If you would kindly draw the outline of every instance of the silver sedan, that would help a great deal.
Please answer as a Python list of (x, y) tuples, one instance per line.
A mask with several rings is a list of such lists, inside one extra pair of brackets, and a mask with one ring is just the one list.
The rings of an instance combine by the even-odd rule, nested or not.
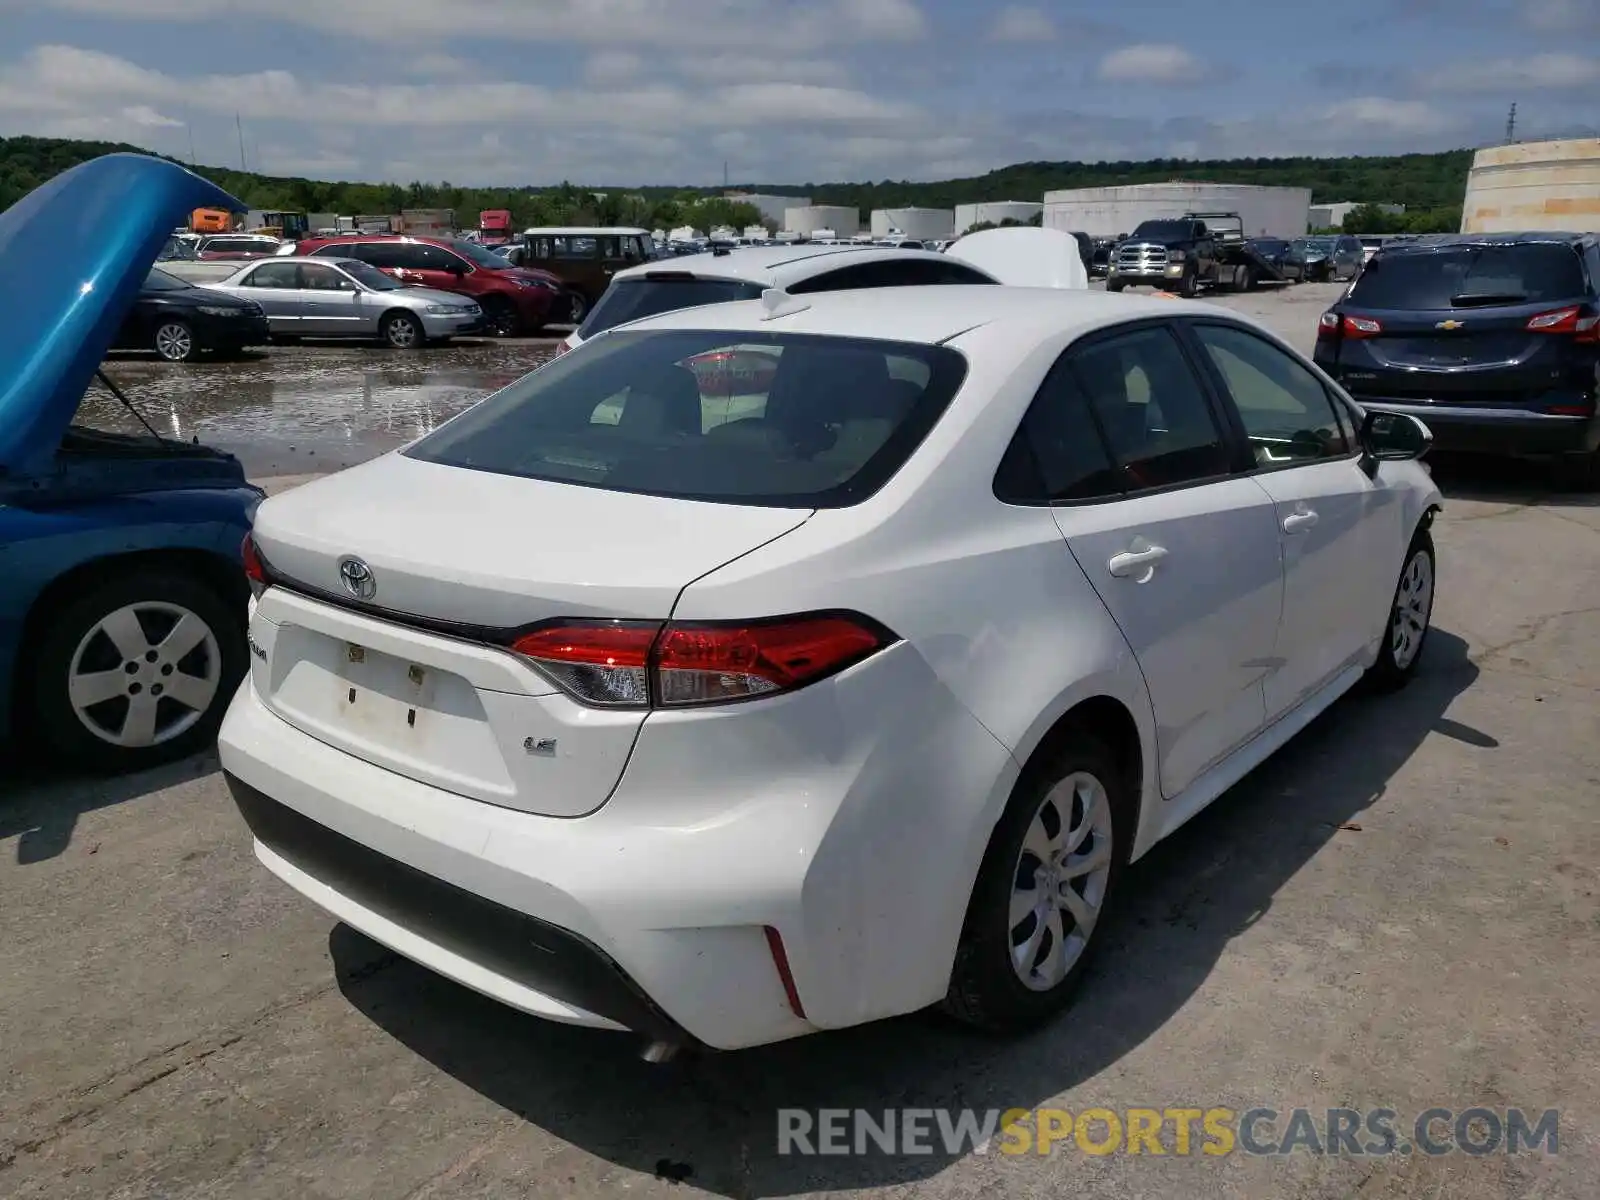
[(478, 331), (485, 321), (481, 307), (469, 298), (453, 293), (407, 286), (368, 264), (352, 259), (282, 256), (246, 264), (221, 283), (208, 283), (207, 287), (256, 301), (266, 313), (270, 331), (275, 338), (311, 337), (379, 339), (398, 349), (417, 349), (429, 341)]

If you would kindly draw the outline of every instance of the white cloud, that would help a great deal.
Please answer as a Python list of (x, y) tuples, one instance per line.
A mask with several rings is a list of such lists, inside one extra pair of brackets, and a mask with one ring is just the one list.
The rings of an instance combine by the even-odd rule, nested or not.
[(1108, 81), (1173, 86), (1192, 85), (1206, 81), (1211, 76), (1208, 67), (1190, 51), (1176, 44), (1146, 43), (1126, 46), (1108, 53), (1101, 61), (1098, 72), (1101, 79)]
[[(465, 40), (489, 37), (541, 42), (559, 41), (653, 45), (681, 39), (688, 30), (703, 44), (756, 46), (819, 45), (858, 39), (901, 40), (923, 36), (927, 24), (913, 0), (827, 0), (810, 6), (793, 6), (777, 0), (331, 0), (277, 0), (272, 6), (273, 18), (310, 27), (323, 34), (342, 34), (379, 42), (414, 46), (420, 39)], [(130, 20), (171, 21), (255, 21), (260, 6), (250, 0), (41, 0), (60, 11)]]
[(643, 60), (635, 53), (624, 51), (603, 51), (592, 56), (585, 66), (585, 76), (590, 82), (598, 84), (624, 83), (639, 78), (643, 68)]
[(1039, 9), (1013, 5), (1001, 9), (989, 35), (991, 41), (1010, 43), (1035, 43), (1055, 40), (1058, 32), (1052, 19)]
[(628, 86), (568, 93), (534, 84), (506, 81), (441, 81), (426, 85), (315, 82), (283, 70), (180, 78), (142, 68), (114, 56), (67, 46), (39, 46), (18, 65), (0, 73), (0, 112), (93, 111), (109, 102), (179, 105), (214, 114), (258, 113), (311, 126), (477, 127), (487, 123), (545, 123), (565, 129), (616, 126), (644, 129), (803, 125), (813, 123), (902, 121), (918, 116), (916, 108), (851, 89), (785, 82), (739, 83), (695, 93), (670, 84), (635, 80)]
[(1564, 33), (1569, 32), (1600, 33), (1600, 0), (1522, 0), (1523, 19), (1535, 29), (1546, 32)]
[(413, 76), (432, 78), (461, 77), (473, 74), (476, 69), (472, 63), (460, 57), (439, 53), (427, 53), (417, 56), (402, 56), (397, 65)]
[(1314, 120), (1330, 126), (1347, 125), (1405, 137), (1445, 133), (1457, 124), (1455, 119), (1421, 101), (1368, 96), (1352, 98), (1332, 105), (1311, 114)]
[(775, 81), (838, 85), (848, 82), (848, 73), (843, 63), (825, 59), (759, 55), (748, 52), (725, 52), (710, 54), (695, 54), (684, 58), (674, 65), (674, 69), (686, 78), (701, 82), (718, 83), (770, 82)]
[(1514, 89), (1558, 89), (1592, 87), (1600, 83), (1600, 58), (1566, 53), (1550, 53), (1521, 58), (1503, 58), (1485, 61), (1455, 63), (1440, 69), (1421, 73), (1416, 82), (1426, 90), (1440, 92), (1503, 92)]

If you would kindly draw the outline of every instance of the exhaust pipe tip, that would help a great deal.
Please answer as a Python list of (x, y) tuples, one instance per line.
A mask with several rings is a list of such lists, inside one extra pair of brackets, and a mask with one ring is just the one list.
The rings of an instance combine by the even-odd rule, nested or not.
[(665, 1041), (650, 1041), (644, 1045), (640, 1056), (644, 1062), (658, 1065), (665, 1064), (675, 1059), (682, 1048), (679, 1044)]

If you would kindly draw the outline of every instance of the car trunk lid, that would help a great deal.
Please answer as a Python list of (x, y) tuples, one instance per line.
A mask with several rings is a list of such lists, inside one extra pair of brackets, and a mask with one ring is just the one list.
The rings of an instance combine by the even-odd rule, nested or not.
[(483, 801), (546, 815), (579, 816), (604, 804), (620, 776), (647, 710), (583, 706), (506, 647), (514, 632), (554, 618), (667, 620), (682, 589), (696, 578), (802, 525), (812, 511), (673, 500), (455, 468), (395, 454), (272, 499), (257, 514), (255, 541), (270, 573), (286, 585), (267, 589), (258, 606), (256, 690), (269, 710), (317, 739), (400, 774)]

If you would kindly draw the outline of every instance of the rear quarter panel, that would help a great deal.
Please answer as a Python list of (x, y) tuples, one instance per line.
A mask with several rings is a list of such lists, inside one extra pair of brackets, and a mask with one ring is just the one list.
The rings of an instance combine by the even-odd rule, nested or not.
[(0, 496), (0, 738), (9, 730), (16, 672), (27, 618), (45, 589), (63, 575), (97, 561), (160, 550), (190, 550), (208, 553), (235, 563), (260, 494), (248, 487), (158, 492), (44, 508), (23, 508)]

